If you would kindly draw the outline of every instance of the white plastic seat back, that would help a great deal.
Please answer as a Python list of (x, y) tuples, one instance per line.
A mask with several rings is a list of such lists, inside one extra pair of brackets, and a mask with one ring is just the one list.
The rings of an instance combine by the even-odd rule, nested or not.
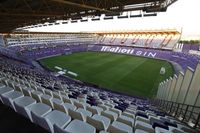
[(4, 87), (0, 88), (0, 96), (5, 93), (11, 92), (15, 90), (14, 89), (10, 87)]
[(91, 117), (87, 117), (86, 122), (91, 125), (95, 127), (98, 131), (103, 130), (105, 130), (104, 124), (100, 121), (96, 120)]
[(35, 99), (37, 102), (41, 102), (41, 96), (44, 94), (42, 92), (38, 91), (35, 91), (31, 92), (31, 97)]
[(85, 119), (82, 113), (69, 109), (68, 111), (69, 117), (70, 115), (73, 119), (77, 119), (80, 120), (85, 121)]
[[(15, 90), (13, 88), (7, 87), (1, 87), (0, 90), (0, 99), (2, 103), (2, 98), (1, 100), (2, 95), (6, 93), (13, 92)], [(3, 86), (4, 86), (4, 85), (3, 84)]]
[(58, 99), (62, 100), (62, 98), (58, 92), (53, 92), (53, 96), (54, 98), (58, 98)]
[(106, 110), (107, 111), (103, 111), (102, 110), (101, 115), (106, 117), (110, 119), (112, 122), (116, 120), (118, 116), (118, 114), (114, 112)]
[(98, 114), (99, 114), (104, 110), (102, 108), (98, 107), (91, 106), (87, 106), (86, 109), (91, 112), (92, 112), (93, 115)]
[(146, 131), (150, 133), (154, 133), (154, 128), (153, 130), (152, 125), (148, 124), (148, 123), (136, 120), (135, 125), (135, 129), (138, 129)]
[(55, 110), (51, 112), (44, 116), (40, 117), (40, 122), (38, 124), (42, 127), (52, 132), (52, 133), (54, 132), (53, 125), (55, 124), (60, 127), (62, 128), (66, 126), (71, 120), (71, 117), (62, 112)]
[(113, 133), (132, 133), (133, 132), (133, 128), (132, 127), (127, 125), (120, 122), (115, 121), (109, 126), (107, 131)]
[(41, 124), (42, 120), (41, 122), (41, 117), (45, 116), (47, 114), (52, 111), (52, 108), (49, 106), (45, 104), (41, 103), (37, 103), (37, 104), (32, 105), (30, 109), (31, 111), (31, 118), (33, 122), (37, 124)]
[(31, 92), (33, 92), (35, 90), (31, 88), (22, 88), (22, 91), (25, 96), (31, 96)]
[(107, 130), (108, 127), (110, 123), (110, 120), (107, 118), (103, 116), (97, 115), (95, 115), (92, 117), (87, 116), (87, 120), (86, 118), (87, 123), (91, 124), (93, 126), (99, 131), (103, 130)]
[(94, 127), (87, 123), (83, 122), (79, 120), (74, 120), (64, 129), (67, 131), (71, 133), (96, 133), (96, 129)]
[(113, 108), (109, 108), (109, 110), (118, 114), (118, 116), (120, 116), (122, 112), (121, 110)]
[(52, 97), (49, 95), (45, 94), (41, 96), (42, 103), (46, 104), (52, 107), (53, 107), (53, 103), (51, 101)]
[(2, 97), (2, 102), (6, 105), (14, 109), (15, 111), (14, 102), (13, 104), (14, 100), (15, 100), (19, 98), (24, 97), (24, 95), (20, 92), (16, 91), (12, 91), (12, 92), (2, 94), (1, 99)]
[(44, 93), (48, 95), (53, 96), (53, 92), (51, 90), (45, 89), (44, 88)]
[(148, 133), (150, 132), (146, 131), (140, 129), (136, 129), (135, 132), (136, 133)]
[(53, 110), (54, 108), (55, 110), (55, 106), (58, 105), (58, 106), (63, 104), (63, 101), (59, 100), (61, 99), (56, 98), (52, 98), (51, 101)]
[(77, 108), (81, 108), (85, 109), (85, 105), (82, 103), (75, 101), (74, 100), (74, 104)]
[(55, 124), (53, 125), (54, 133), (71, 133), (65, 130), (65, 129), (60, 127)]
[(89, 116), (90, 116), (91, 118), (92, 114), (91, 112), (86, 110), (82, 108), (79, 108), (75, 111), (81, 113), (83, 117), (83, 121), (86, 121), (86, 117)]
[(132, 118), (122, 115), (118, 117), (117, 120), (118, 121), (128, 125), (132, 127), (133, 125), (134, 127), (134, 121), (136, 121)]
[(27, 108), (30, 107), (32, 105), (36, 104), (36, 100), (30, 97), (25, 96), (25, 97), (20, 98), (15, 100), (14, 103), (15, 108), (18, 113), (28, 118), (30, 118), (30, 110)]
[(74, 111), (75, 109), (76, 111), (76, 106), (72, 105), (73, 104), (66, 103), (62, 104), (62, 105), (54, 103), (54, 107), (55, 109), (63, 112), (69, 114), (68, 111), (70, 109)]
[(64, 103), (68, 103), (73, 104), (73, 102), (69, 99), (70, 98), (66, 96), (62, 96), (62, 99)]

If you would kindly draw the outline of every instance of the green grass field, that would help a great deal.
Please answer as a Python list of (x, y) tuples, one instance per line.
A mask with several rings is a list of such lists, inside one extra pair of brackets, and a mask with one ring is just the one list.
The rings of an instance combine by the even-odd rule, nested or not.
[[(78, 74), (76, 79), (90, 83), (92, 83), (111, 90), (131, 95), (143, 96), (148, 97), (152, 97), (156, 94), (157, 90), (158, 84), (165, 79), (170, 77), (173, 73), (173, 68), (171, 64), (166, 61), (159, 60), (140, 57), (109, 53), (85, 52), (84, 52), (79, 53), (75, 53), (70, 55), (65, 55), (54, 57), (52, 57), (40, 60), (40, 63), (51, 70), (58, 71), (53, 67), (58, 66), (66, 70), (72, 71)], [(160, 68), (165, 66), (166, 70), (165, 75), (160, 75)], [(72, 77), (74, 76), (68, 75), (66, 75)]]

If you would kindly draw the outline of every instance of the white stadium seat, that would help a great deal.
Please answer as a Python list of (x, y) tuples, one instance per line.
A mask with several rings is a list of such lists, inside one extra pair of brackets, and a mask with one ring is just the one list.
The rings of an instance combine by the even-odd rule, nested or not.
[(25, 97), (20, 98), (15, 100), (14, 103), (15, 108), (18, 113), (28, 118), (30, 118), (30, 112), (29, 107), (34, 104), (36, 104), (36, 100), (30, 97), (25, 96)]
[(3, 103), (4, 103), (4, 104), (9, 106), (15, 110), (14, 103), (13, 104), (14, 100), (15, 100), (19, 98), (24, 97), (24, 95), (20, 92), (16, 91), (12, 91), (12, 92), (2, 94), (1, 98)]

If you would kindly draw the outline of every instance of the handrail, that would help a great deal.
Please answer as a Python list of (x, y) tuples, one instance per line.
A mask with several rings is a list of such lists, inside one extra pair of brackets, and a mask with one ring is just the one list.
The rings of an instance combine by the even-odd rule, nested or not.
[(200, 130), (200, 107), (198, 106), (189, 105), (181, 103), (180, 103), (169, 101), (158, 99), (153, 99), (152, 102), (153, 105), (156, 106), (165, 112), (169, 115), (174, 117), (181, 121), (189, 126), (194, 129)]

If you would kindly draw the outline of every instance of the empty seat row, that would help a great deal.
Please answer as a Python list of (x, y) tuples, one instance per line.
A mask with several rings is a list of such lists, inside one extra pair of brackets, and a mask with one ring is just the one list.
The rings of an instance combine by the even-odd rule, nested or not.
[[(0, 83), (0, 98), (3, 103), (9, 106), (19, 113), (28, 118), (33, 122), (48, 130), (52, 132), (55, 130), (58, 132), (69, 132), (72, 128), (74, 123), (81, 123), (85, 126), (86, 130), (90, 130), (93, 132), (100, 132), (121, 133), (126, 132), (130, 133), (135, 132), (151, 132), (157, 132), (157, 133), (166, 131), (171, 132), (184, 132), (180, 126), (174, 127), (175, 124), (168, 120), (168, 118), (164, 116), (158, 116), (154, 111), (146, 109), (140, 108), (140, 106), (130, 104), (125, 110), (116, 109), (115, 107), (120, 101), (116, 99), (118, 101), (114, 102), (111, 100), (102, 100), (102, 102), (96, 106), (92, 106), (86, 103), (87, 94), (81, 95), (80, 99), (69, 98), (68, 95), (71, 90), (63, 91), (53, 91), (40, 87), (36, 87), (33, 89), (29, 87), (18, 84), (13, 83), (13, 86), (9, 85), (11, 80), (7, 80), (7, 85)], [(55, 118), (59, 118), (59, 116), (64, 118), (62, 123), (56, 124), (60, 122)], [(97, 93), (95, 91), (90, 98), (94, 96), (98, 99)], [(72, 130), (79, 132), (79, 128), (76, 128)]]

